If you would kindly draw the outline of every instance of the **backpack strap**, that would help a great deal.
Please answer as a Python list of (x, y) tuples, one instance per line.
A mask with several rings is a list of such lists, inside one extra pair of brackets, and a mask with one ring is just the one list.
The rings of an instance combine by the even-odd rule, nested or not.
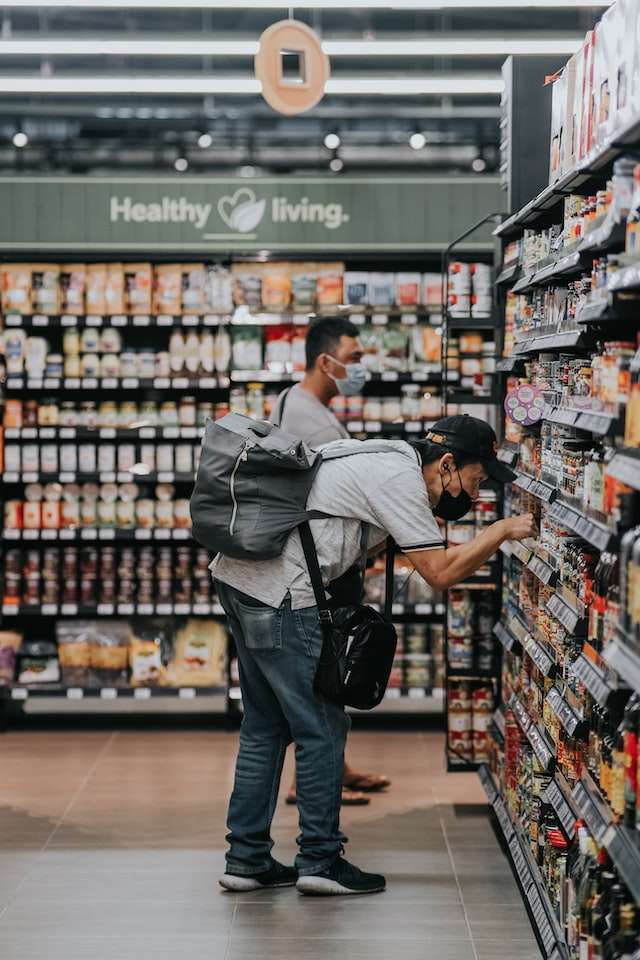
[[(332, 618), (332, 611), (326, 595), (314, 540), (308, 521), (304, 521), (298, 527), (302, 545), (309, 572), (311, 583), (319, 613), (319, 618), (322, 630), (325, 635), (331, 630)], [(386, 551), (384, 618), (391, 622), (393, 597), (395, 543), (392, 537), (388, 537)], [(368, 535), (368, 524), (363, 523), (361, 533), (361, 561), (363, 572), (366, 559)]]
[(290, 386), (284, 390), (277, 405), (275, 416), (272, 420), (272, 423), (276, 426), (280, 427), (284, 413), (285, 405), (292, 387)]
[(308, 521), (303, 521), (298, 528), (316, 602), (322, 633), (327, 637), (331, 637), (332, 613), (325, 591), (313, 536)]

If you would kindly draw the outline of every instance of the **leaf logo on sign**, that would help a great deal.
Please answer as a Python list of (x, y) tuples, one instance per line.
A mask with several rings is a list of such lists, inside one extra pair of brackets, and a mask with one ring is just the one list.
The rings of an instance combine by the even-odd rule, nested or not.
[(222, 196), (218, 203), (218, 211), (221, 218), (231, 230), (242, 233), (248, 233), (255, 229), (261, 221), (265, 211), (266, 199), (258, 200), (251, 189), (244, 187), (238, 190), (231, 196)]

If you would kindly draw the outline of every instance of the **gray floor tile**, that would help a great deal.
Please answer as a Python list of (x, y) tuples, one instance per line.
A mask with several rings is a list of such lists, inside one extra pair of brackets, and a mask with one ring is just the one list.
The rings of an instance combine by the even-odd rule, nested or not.
[(391, 960), (396, 957), (405, 960), (425, 960), (430, 957), (440, 960), (474, 960), (473, 948), (469, 941), (444, 942), (431, 940), (427, 948), (423, 941), (391, 940), (315, 940), (305, 939), (283, 940), (266, 940), (261, 942), (258, 955), (254, 945), (247, 941), (237, 941), (232, 937), (227, 960), (266, 960), (359, 960)]
[(524, 907), (521, 902), (508, 904), (492, 904), (488, 907), (484, 904), (466, 904), (466, 910), (473, 938), (498, 940), (502, 935), (506, 938), (516, 940), (520, 939), (524, 940), (529, 936), (533, 936), (530, 920)]
[(542, 960), (542, 955), (535, 941), (530, 939), (520, 940), (507, 940), (503, 939), (489, 940), (479, 940), (475, 937), (474, 941), (478, 960)]
[[(230, 930), (235, 904), (213, 893), (205, 911), (200, 903), (183, 903), (170, 900), (139, 900), (134, 902), (115, 899), (98, 902), (78, 902), (26, 901), (22, 899), (10, 904), (0, 921), (0, 929), (3, 939), (13, 937), (18, 940), (28, 935), (40, 935), (63, 937), (72, 931), (98, 942), (104, 937), (142, 935), (149, 932), (158, 936), (173, 935), (227, 936)], [(167, 877), (167, 896), (170, 896), (170, 881)]]
[(85, 960), (89, 957), (93, 960), (173, 960), (177, 957), (193, 960), (225, 960), (228, 943), (227, 936), (192, 936), (188, 934), (155, 936), (153, 932), (123, 937), (97, 937), (89, 935), (79, 937), (65, 936), (53, 936), (26, 931), (16, 934), (2, 932), (2, 960)]
[(415, 905), (385, 901), (385, 894), (364, 898), (301, 898), (292, 891), (291, 897), (265, 904), (243, 904), (240, 899), (233, 926), (233, 940), (262, 938), (267, 939), (327, 939), (424, 940), (468, 940), (468, 931), (461, 905), (438, 905), (437, 910), (416, 910)]

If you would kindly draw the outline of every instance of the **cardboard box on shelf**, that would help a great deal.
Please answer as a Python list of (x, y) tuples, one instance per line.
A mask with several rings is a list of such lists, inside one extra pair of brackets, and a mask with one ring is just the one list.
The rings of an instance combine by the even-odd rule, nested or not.
[(577, 64), (577, 58), (575, 54), (568, 61), (563, 71), (565, 97), (562, 114), (562, 125), (560, 133), (560, 176), (573, 169), (575, 163), (573, 129), (573, 109), (575, 97)]
[(562, 172), (562, 139), (564, 116), (564, 112), (566, 105), (566, 93), (567, 79), (565, 69), (553, 80), (552, 95), (549, 175), (549, 184), (554, 183), (560, 176)]

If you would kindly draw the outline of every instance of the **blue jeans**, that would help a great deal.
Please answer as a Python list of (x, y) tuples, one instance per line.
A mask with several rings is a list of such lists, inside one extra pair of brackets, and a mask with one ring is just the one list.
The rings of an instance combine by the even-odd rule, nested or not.
[(286, 747), (294, 741), (296, 753), (296, 786), (300, 828), (296, 866), (301, 875), (323, 872), (339, 855), (346, 838), (340, 831), (339, 821), (345, 744), (351, 721), (344, 710), (314, 693), (313, 682), (322, 642), (316, 606), (293, 611), (288, 597), (277, 610), (217, 580), (216, 585), (236, 645), (244, 710), (234, 785), (229, 807), (227, 870), (237, 874), (250, 874), (270, 870), (273, 843), (270, 832), (277, 800)]

